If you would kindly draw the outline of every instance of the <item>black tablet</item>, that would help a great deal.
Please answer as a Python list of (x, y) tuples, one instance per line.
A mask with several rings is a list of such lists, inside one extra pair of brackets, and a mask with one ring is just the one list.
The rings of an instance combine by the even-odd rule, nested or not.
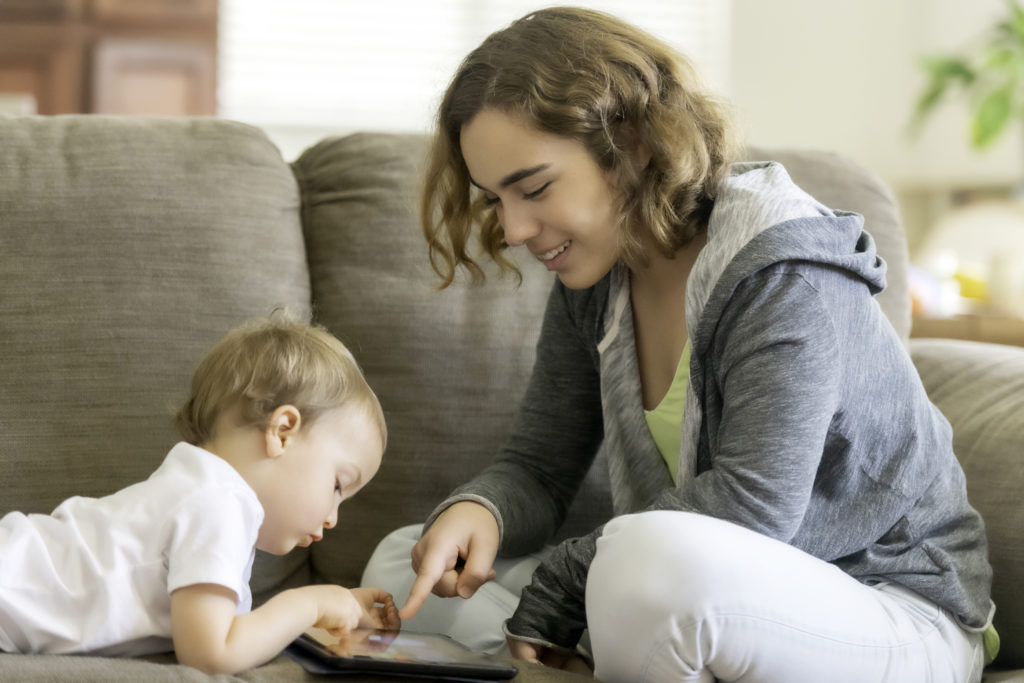
[(319, 629), (311, 629), (291, 644), (286, 652), (313, 673), (391, 674), (460, 680), (509, 680), (518, 673), (515, 667), (483, 654), (475, 653), (456, 641), (441, 634), (406, 631), (360, 629), (340, 638)]

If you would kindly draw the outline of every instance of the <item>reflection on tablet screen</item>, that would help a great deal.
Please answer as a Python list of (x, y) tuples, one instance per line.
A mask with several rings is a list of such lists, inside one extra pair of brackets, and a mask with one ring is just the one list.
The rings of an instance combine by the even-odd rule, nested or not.
[(312, 629), (306, 632), (311, 637), (324, 645), (327, 650), (340, 657), (365, 657), (374, 659), (407, 662), (432, 662), (455, 663), (463, 662), (472, 655), (469, 651), (455, 643), (444, 638), (423, 634), (371, 629), (358, 629), (340, 637), (334, 636), (321, 629)]
[(475, 653), (453, 640), (441, 634), (367, 629), (360, 629), (339, 637), (320, 629), (311, 629), (293, 643), (287, 651), (312, 673), (398, 673), (452, 680), (509, 680), (517, 674), (516, 667), (483, 654)]

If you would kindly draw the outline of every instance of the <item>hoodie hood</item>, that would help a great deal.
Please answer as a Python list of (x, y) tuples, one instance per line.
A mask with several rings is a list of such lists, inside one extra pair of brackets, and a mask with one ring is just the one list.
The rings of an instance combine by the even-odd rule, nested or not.
[(776, 263), (787, 261), (812, 262), (841, 269), (865, 282), (873, 296), (885, 288), (886, 263), (877, 253), (873, 238), (863, 229), (864, 217), (855, 213), (830, 209), (795, 185), (782, 165), (775, 162), (743, 162), (735, 164), (720, 187), (709, 222), (707, 244), (696, 261), (687, 287), (686, 312), (689, 336), (695, 352), (701, 353), (713, 334), (714, 325), (738, 285), (749, 276)]

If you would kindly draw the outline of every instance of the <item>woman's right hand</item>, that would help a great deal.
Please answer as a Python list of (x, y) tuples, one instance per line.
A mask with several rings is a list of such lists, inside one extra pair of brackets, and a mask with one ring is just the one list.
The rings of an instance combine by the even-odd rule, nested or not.
[(471, 501), (462, 501), (452, 505), (440, 514), (411, 551), (413, 569), (417, 574), (408, 598), (399, 614), (402, 619), (409, 619), (415, 615), (431, 592), (442, 597), (471, 597), (481, 585), (494, 578), (493, 564), (498, 550), (499, 532), (497, 522), (491, 512), (484, 506)]

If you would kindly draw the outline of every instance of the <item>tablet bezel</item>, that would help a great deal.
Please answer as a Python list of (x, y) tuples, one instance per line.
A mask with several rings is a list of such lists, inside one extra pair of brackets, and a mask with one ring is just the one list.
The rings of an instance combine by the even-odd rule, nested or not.
[(344, 656), (330, 651), (327, 646), (310, 634), (303, 634), (293, 642), (292, 646), (313, 657), (320, 663), (337, 672), (379, 674), (384, 673), (469, 679), (509, 680), (517, 676), (518, 670), (513, 666), (474, 652), (455, 640), (442, 634), (403, 630), (397, 631), (384, 631), (376, 629), (362, 629), (382, 634), (388, 634), (444, 643), (447, 647), (466, 655), (466, 661), (450, 661), (440, 662), (431, 660), (398, 661), (391, 659), (376, 659), (372, 655)]

